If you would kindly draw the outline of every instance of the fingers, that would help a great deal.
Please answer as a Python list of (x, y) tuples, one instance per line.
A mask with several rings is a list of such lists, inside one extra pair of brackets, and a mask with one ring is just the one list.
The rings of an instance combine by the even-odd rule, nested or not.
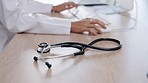
[(99, 25), (103, 28), (106, 28), (105, 24), (102, 22), (96, 19), (87, 18), (82, 20), (85, 21), (85, 26), (87, 29), (85, 30), (94, 35), (95, 35), (99, 33), (100, 35), (102, 32), (99, 27), (98, 25)]
[(90, 19), (91, 24), (97, 24), (101, 26), (102, 28), (106, 29), (106, 27), (104, 23), (97, 19)]
[(65, 5), (65, 9), (69, 9), (79, 6), (73, 2), (67, 2), (63, 5)]
[(65, 10), (73, 8), (79, 6), (73, 2), (67, 2), (56, 6), (53, 6), (52, 11), (58, 13)]
[(97, 24), (101, 26), (102, 28), (106, 29), (107, 28), (105, 24), (106, 23), (104, 23), (101, 21), (97, 19), (89, 18), (87, 18), (82, 20), (90, 22), (90, 24)]
[(73, 22), (71, 24), (71, 32), (78, 33), (82, 33), (86, 31), (90, 33), (88, 34), (95, 35), (96, 35), (100, 32), (102, 32), (98, 29), (97, 28), (99, 27), (92, 25), (94, 24), (89, 25), (89, 23), (85, 21), (81, 21), (83, 20), (79, 21)]
[[(99, 27), (102, 26), (104, 28), (106, 28), (104, 23), (103, 23), (100, 21), (95, 19), (94, 21), (94, 19), (90, 20), (90, 18), (85, 18), (87, 19), (79, 20), (81, 21), (72, 22), (71, 28), (72, 26), (71, 31), (71, 32), (80, 33), (82, 33), (86, 31), (90, 33), (89, 34), (93, 35), (97, 35), (98, 33), (101, 34), (102, 32)], [(101, 26), (98, 26), (99, 25)]]
[(101, 34), (102, 32), (97, 25), (93, 24), (90, 24), (86, 27), (90, 28), (94, 28), (92, 29), (96, 30), (97, 33)]
[(97, 35), (99, 33), (93, 28), (87, 28), (86, 31), (89, 32), (90, 35)]

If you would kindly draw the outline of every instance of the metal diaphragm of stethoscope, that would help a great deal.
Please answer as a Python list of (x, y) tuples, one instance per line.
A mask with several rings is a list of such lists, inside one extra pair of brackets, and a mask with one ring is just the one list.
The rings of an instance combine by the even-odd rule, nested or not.
[[(66, 42), (54, 44), (49, 45), (48, 43), (41, 43), (38, 45), (37, 52), (43, 54), (41, 53), (46, 53), (51, 52), (49, 51), (53, 48), (60, 47), (70, 47), (75, 48), (79, 50), (80, 51), (72, 54), (61, 56), (57, 56), (53, 58), (59, 58), (60, 58), (71, 55), (77, 56), (78, 55), (83, 55), (85, 53), (85, 49), (88, 48), (99, 50), (106, 51), (114, 51), (119, 50), (122, 46), (121, 42), (119, 40), (112, 38), (99, 38), (97, 39), (96, 39), (89, 43), (90, 44), (85, 44), (77, 42)], [(108, 41), (113, 42), (119, 45), (116, 45), (118, 46), (113, 47), (109, 48), (111, 47), (108, 48), (104, 47), (97, 47), (92, 45), (98, 42), (102, 42), (100, 41)], [(46, 66), (50, 69), (52, 65), (50, 63), (46, 62), (46, 59), (52, 59), (52, 58), (44, 57), (40, 56), (40, 57), (35, 56), (33, 57), (34, 61), (38, 62), (37, 61), (37, 60), (41, 60), (44, 61)]]

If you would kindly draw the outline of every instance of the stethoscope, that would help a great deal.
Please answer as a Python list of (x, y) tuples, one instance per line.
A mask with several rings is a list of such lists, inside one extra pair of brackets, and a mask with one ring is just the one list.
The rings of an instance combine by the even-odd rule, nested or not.
[[(99, 50), (106, 51), (114, 51), (119, 50), (122, 46), (121, 42), (119, 40), (112, 38), (99, 38), (94, 40), (88, 44), (81, 43), (77, 42), (66, 42), (54, 44), (49, 45), (48, 43), (41, 43), (38, 45), (37, 52), (40, 53), (46, 53), (51, 52), (49, 51), (53, 48), (60, 47), (70, 47), (75, 48), (79, 50), (79, 52), (76, 52), (72, 54), (61, 56), (57, 56), (53, 58), (58, 58), (69, 56), (72, 55), (76, 56), (81, 55), (83, 55), (85, 53), (85, 49), (88, 48)], [(94, 44), (98, 42), (102, 42), (100, 41), (108, 41), (113, 42), (117, 44), (117, 46), (109, 48), (104, 47), (100, 47), (92, 46)], [(34, 61), (38, 62), (36, 61), (38, 60), (42, 60), (49, 69), (53, 66), (45, 60), (48, 59), (52, 59), (52, 58), (44, 57), (40, 56), (40, 57), (35, 56), (33, 57)]]

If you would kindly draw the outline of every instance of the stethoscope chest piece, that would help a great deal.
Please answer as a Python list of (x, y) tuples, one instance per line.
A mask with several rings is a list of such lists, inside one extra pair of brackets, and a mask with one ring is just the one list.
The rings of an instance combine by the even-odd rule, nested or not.
[(50, 45), (47, 43), (41, 43), (38, 45), (37, 52), (40, 53), (45, 53), (50, 52)]

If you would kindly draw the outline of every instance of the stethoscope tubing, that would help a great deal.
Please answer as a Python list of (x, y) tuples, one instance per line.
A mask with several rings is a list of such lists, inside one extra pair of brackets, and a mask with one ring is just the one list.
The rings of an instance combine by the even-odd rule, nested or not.
[[(97, 39), (93, 41), (88, 44), (85, 44), (77, 42), (66, 42), (55, 44), (50, 45), (53, 46), (61, 46), (62, 47), (64, 45), (68, 45), (66, 46), (71, 45), (68, 47), (74, 47), (74, 45), (79, 45), (83, 47), (83, 51), (84, 50), (87, 48), (96, 49), (97, 50), (108, 51), (112, 51), (119, 50), (122, 46), (122, 44), (119, 40), (111, 38), (100, 38), (98, 39)], [(100, 41), (110, 41), (118, 44), (118, 46), (111, 48), (107, 48), (92, 46), (92, 45)]]

